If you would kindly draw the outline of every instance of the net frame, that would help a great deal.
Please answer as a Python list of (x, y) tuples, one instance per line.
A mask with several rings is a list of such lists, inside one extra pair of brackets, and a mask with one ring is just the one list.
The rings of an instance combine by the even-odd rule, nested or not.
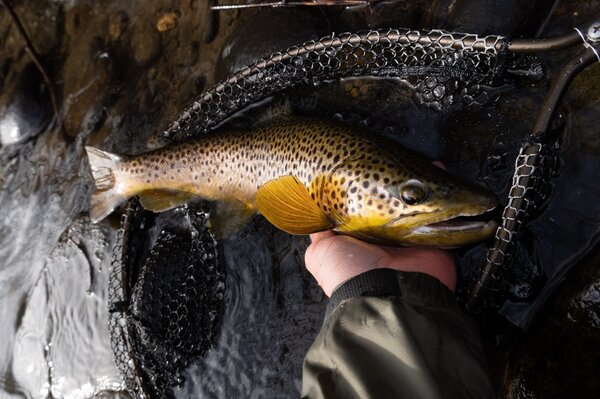
[(479, 36), (475, 34), (449, 32), (437, 29), (422, 32), (408, 29), (382, 29), (328, 36), (316, 41), (310, 41), (274, 54), (241, 69), (209, 89), (195, 101), (191, 103), (163, 133), (166, 138), (178, 141), (205, 133), (239, 110), (266, 97), (298, 85), (318, 85), (329, 80), (363, 76), (400, 78), (415, 94), (419, 103), (437, 110), (447, 109), (457, 104), (468, 104), (473, 101), (489, 86), (499, 86), (506, 69), (507, 39), (501, 36)]

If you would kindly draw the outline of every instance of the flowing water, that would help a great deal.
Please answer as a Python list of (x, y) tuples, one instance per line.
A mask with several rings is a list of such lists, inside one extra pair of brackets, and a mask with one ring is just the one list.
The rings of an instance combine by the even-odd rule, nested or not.
[[(440, 27), (475, 32), (533, 35), (543, 23), (552, 2), (540, 1), (513, 7), (493, 20), (474, 2), (390, 2), (372, 11), (296, 9), (210, 14), (202, 1), (133, 1), (125, 5), (115, 1), (93, 6), (84, 1), (38, 1), (15, 7), (53, 79), (60, 106), (58, 123), (48, 125), (53, 116), (48, 93), (30, 60), (7, 12), (0, 10), (0, 253), (0, 398), (128, 398), (113, 359), (108, 329), (108, 282), (112, 255), (117, 236), (115, 219), (93, 226), (86, 214), (93, 185), (82, 146), (93, 145), (123, 153), (135, 153), (158, 144), (158, 132), (207, 86), (239, 66), (269, 53), (332, 32), (380, 26)], [(259, 216), (222, 246), (227, 273), (225, 307), (220, 335), (206, 358), (189, 368), (185, 384), (175, 392), (177, 397), (298, 397), (302, 358), (320, 327), (326, 299), (303, 265), (303, 253), (309, 241), (304, 237), (293, 237), (276, 230)], [(442, 114), (416, 107), (395, 82), (366, 80), (297, 91), (313, 111), (364, 124), (445, 163), (449, 171), (488, 186), (504, 199), (521, 139), (528, 134), (545, 92), (545, 83), (518, 80), (490, 104)], [(600, 228), (600, 141), (600, 67), (592, 66), (575, 80), (561, 107), (559, 168), (552, 182), (552, 196), (539, 215), (525, 229), (507, 277), (509, 297), (498, 314), (523, 329), (576, 264), (581, 263), (577, 271), (594, 269)], [(559, 322), (586, 327), (585, 331), (569, 327), (570, 339), (597, 344), (600, 333), (599, 274), (590, 272), (561, 298), (553, 298), (551, 306), (571, 316)], [(542, 34), (555, 35), (600, 15), (599, 2), (564, 1), (557, 4)], [(484, 244), (459, 252), (463, 280), (482, 262)], [(523, 381), (533, 378), (524, 366), (513, 382), (517, 398), (537, 393)], [(542, 57), (543, 63), (553, 66), (573, 55), (569, 53)], [(597, 375), (600, 358), (583, 364), (589, 369), (587, 382)], [(530, 342), (542, 342), (543, 336), (533, 335)], [(532, 353), (522, 346), (519, 353)]]

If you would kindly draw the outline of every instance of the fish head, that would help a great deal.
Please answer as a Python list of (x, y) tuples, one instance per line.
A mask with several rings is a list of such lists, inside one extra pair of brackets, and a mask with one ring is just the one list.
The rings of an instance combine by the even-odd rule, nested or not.
[[(494, 194), (477, 186), (462, 182), (430, 162), (416, 161), (411, 158), (411, 164), (407, 165), (395, 159), (385, 162), (383, 166), (362, 168), (363, 163), (353, 163), (350, 169), (341, 168), (331, 180), (344, 183), (340, 189), (341, 203), (335, 204), (330, 203), (328, 208), (336, 225), (335, 230), (364, 240), (388, 245), (431, 246), (449, 248), (461, 246), (486, 239), (492, 235), (497, 226), (497, 221), (478, 218), (497, 207), (498, 202)], [(333, 189), (324, 191), (330, 196)]]

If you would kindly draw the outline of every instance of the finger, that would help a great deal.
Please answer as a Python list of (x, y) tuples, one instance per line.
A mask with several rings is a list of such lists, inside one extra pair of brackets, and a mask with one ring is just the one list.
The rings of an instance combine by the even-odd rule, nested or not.
[(334, 236), (335, 234), (332, 230), (328, 230), (326, 231), (310, 234), (310, 237), (313, 244), (319, 243), (318, 242), (323, 239)]

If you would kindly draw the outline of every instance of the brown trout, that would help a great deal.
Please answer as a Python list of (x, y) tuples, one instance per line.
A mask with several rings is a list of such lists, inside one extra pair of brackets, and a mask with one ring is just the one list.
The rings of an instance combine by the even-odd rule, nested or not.
[(250, 130), (226, 131), (136, 156), (119, 156), (90, 147), (86, 147), (97, 190), (93, 195), (90, 214), (93, 221), (101, 220), (127, 199), (138, 194), (144, 208), (157, 212), (170, 209), (197, 197), (218, 203), (215, 214), (210, 217), (215, 227), (224, 221), (231, 225), (221, 230), (230, 231), (258, 211), (275, 226), (291, 234), (307, 234), (329, 229), (372, 242), (394, 245), (418, 245), (454, 247), (485, 239), (496, 229), (496, 223), (465, 218), (483, 214), (498, 205), (494, 195), (480, 188), (460, 182), (422, 156), (395, 143), (334, 122), (318, 119), (296, 117), (279, 119), (258, 125)]

